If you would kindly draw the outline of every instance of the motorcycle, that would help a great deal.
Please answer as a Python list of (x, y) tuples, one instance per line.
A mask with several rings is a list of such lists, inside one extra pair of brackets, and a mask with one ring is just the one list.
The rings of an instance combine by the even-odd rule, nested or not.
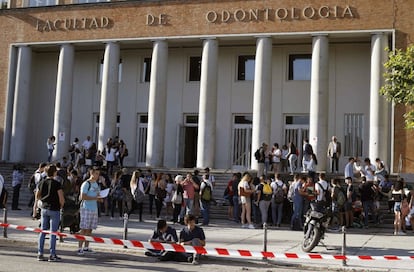
[(324, 238), (325, 232), (329, 225), (331, 218), (331, 213), (329, 208), (325, 207), (324, 203), (319, 202), (313, 202), (310, 204), (310, 208), (307, 212), (305, 216), (304, 231), (304, 238), (301, 247), (304, 252), (310, 252), (319, 244), (320, 240)]

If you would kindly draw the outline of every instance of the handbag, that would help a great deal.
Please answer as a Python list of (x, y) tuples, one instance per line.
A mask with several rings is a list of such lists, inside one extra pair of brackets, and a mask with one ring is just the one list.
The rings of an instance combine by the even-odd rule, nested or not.
[(175, 190), (171, 200), (172, 203), (177, 204), (181, 204), (183, 199), (182, 196), (183, 195), (179, 193), (178, 190)]
[(245, 191), (243, 187), (240, 187), (240, 196), (246, 197), (250, 197), (251, 195), (251, 193)]

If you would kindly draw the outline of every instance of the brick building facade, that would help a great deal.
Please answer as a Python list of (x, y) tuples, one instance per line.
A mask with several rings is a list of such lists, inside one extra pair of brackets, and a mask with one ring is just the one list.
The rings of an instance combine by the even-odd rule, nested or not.
[[(305, 1), (278, 0), (258, 1), (211, 0), (191, 1), (130, 1), (90, 3), (75, 3), (70, 0), (58, 1), (49, 6), (41, 6), (30, 0), (9, 0), (0, 11), (0, 22), (3, 29), (0, 46), (0, 105), (0, 134), (2, 158), (7, 161), (38, 161), (44, 159), (46, 137), (59, 134), (56, 159), (64, 155), (72, 139), (92, 135), (102, 149), (106, 138), (118, 135), (127, 141), (131, 154), (126, 163), (132, 165), (183, 167), (212, 167), (226, 169), (236, 167), (257, 168), (252, 152), (263, 142), (281, 144), (294, 141), (301, 147), (303, 137), (308, 136), (320, 159), (319, 171), (327, 169), (326, 148), (331, 135), (336, 135), (348, 150), (342, 155), (342, 167), (346, 162), (346, 156), (380, 157), (396, 170), (402, 165), (402, 172), (414, 171), (414, 152), (410, 147), (414, 133), (403, 128), (403, 107), (393, 108), (380, 97), (373, 97), (381, 82), (382, 64), (385, 54), (384, 47), (403, 48), (413, 41), (414, 23), (410, 13), (414, 8), (414, 2), (401, 0)], [(292, 61), (311, 55), (320, 57), (311, 59), (312, 75), (302, 80), (290, 78)], [(251, 56), (256, 56), (254, 77), (250, 80), (239, 72), (243, 59), (246, 70)], [(194, 81), (191, 77), (191, 61), (198, 61), (200, 74)], [(360, 132), (350, 131), (360, 121)], [(67, 98), (70, 103), (57, 99), (58, 95)]]

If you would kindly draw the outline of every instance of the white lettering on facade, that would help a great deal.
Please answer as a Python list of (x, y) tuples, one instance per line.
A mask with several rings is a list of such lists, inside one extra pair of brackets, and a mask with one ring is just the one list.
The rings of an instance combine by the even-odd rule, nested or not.
[(349, 6), (342, 7), (338, 6), (319, 6), (317, 7), (309, 5), (302, 8), (294, 7), (287, 8), (283, 7), (278, 8), (248, 9), (222, 10), (220, 11), (208, 10), (205, 17), (208, 23), (221, 23), (244, 22), (264, 21), (287, 20), (301, 20), (306, 19), (310, 20), (327, 19), (350, 19), (355, 18), (355, 10)]
[(110, 27), (110, 18), (103, 16), (101, 17), (94, 17), (86, 18), (88, 17), (78, 18), (63, 18), (51, 20), (47, 19), (43, 20), (38, 19), (36, 23), (36, 30), (40, 32), (63, 31), (81, 30), (92, 29), (102, 29)]
[(168, 23), (168, 18), (167, 14), (158, 14), (160, 15), (147, 14), (146, 17), (146, 25), (150, 26), (154, 26), (167, 25)]

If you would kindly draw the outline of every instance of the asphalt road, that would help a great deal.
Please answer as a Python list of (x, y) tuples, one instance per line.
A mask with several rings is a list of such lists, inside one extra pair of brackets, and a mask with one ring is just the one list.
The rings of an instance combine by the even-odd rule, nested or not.
[(160, 262), (157, 258), (145, 256), (142, 252), (137, 252), (121, 250), (114, 251), (110, 250), (106, 251), (101, 250), (94, 254), (79, 256), (76, 253), (76, 249), (73, 245), (59, 246), (58, 253), (62, 257), (62, 261), (57, 263), (41, 262), (37, 261), (36, 256), (36, 244), (32, 242), (25, 242), (0, 239), (0, 272), (7, 272), (18, 271), (55, 272), (59, 270), (67, 272), (88, 272), (92, 271), (96, 272), (103, 271), (167, 271), (171, 272), (182, 271), (209, 271), (232, 272), (241, 271), (264, 272), (311, 271), (315, 271), (314, 268), (310, 270), (295, 266), (289, 267), (266, 263), (260, 261), (254, 262), (248, 262), (210, 257), (203, 257), (200, 261), (200, 265), (195, 265), (188, 263)]

